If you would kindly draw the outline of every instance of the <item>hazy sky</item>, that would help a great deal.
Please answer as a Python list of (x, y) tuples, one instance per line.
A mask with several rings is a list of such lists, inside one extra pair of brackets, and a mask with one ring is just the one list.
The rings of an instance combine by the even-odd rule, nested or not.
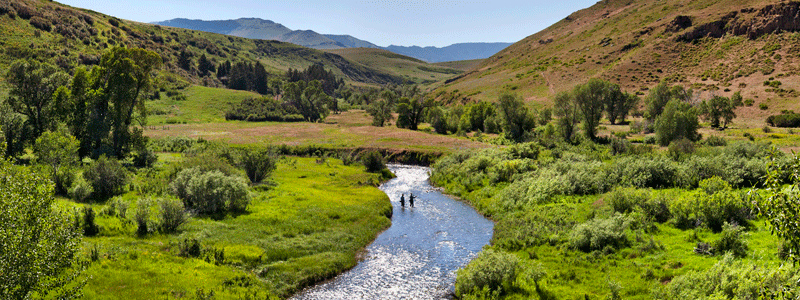
[(142, 22), (162, 21), (177, 18), (212, 20), (236, 19), (243, 17), (255, 17), (274, 21), (294, 30), (307, 29), (326, 34), (347, 34), (383, 46), (393, 45), (412, 46), (435, 46), (440, 47), (463, 42), (516, 42), (547, 27), (577, 10), (591, 6), (599, 0), (525, 1), (499, 0), (455, 1), (451, 0), (386, 0), (382, 1), (348, 0), (333, 1), (327, 0), (294, 1), (288, 0), (200, 0), (194, 1), (172, 0), (56, 0), (71, 6), (85, 8), (124, 19)]

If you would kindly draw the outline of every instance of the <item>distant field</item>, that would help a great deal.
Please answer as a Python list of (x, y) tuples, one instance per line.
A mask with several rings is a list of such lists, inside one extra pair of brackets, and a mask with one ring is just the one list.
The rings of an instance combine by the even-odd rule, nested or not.
[(436, 63), (433, 65), (449, 68), (455, 69), (467, 72), (476, 68), (486, 60), (484, 59), (476, 59), (474, 60), (455, 61), (447, 62)]
[(324, 123), (289, 123), (267, 122), (259, 123), (237, 122), (223, 122), (199, 124), (187, 124), (160, 126), (145, 131), (145, 135), (152, 138), (175, 137), (185, 136), (210, 140), (222, 140), (237, 144), (270, 144), (303, 145), (320, 145), (338, 148), (358, 148), (362, 147), (401, 150), (409, 150), (435, 152), (450, 152), (455, 150), (486, 147), (486, 145), (463, 137), (447, 136), (430, 133), (400, 129), (394, 126), (380, 127), (371, 126), (371, 120), (364, 111), (355, 110), (336, 115), (329, 116)]
[(148, 110), (152, 113), (148, 116), (148, 125), (176, 124), (187, 123), (197, 123), (220, 122), (225, 120), (224, 116), (225, 112), (232, 104), (236, 104), (246, 99), (256, 97), (262, 97), (258, 94), (253, 92), (214, 88), (199, 86), (192, 86), (182, 91), (188, 100), (176, 100), (163, 93), (160, 100), (147, 101)]

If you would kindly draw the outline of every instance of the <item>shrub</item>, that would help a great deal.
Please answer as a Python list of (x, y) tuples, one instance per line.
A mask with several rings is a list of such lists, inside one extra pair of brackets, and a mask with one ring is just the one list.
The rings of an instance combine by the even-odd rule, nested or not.
[(723, 225), (727, 222), (743, 225), (747, 223), (750, 214), (749, 205), (744, 196), (733, 190), (728, 183), (717, 177), (714, 177), (700, 182), (700, 188), (702, 192), (697, 194), (697, 211), (699, 215), (708, 227), (715, 232), (719, 232), (723, 229)]
[(247, 176), (252, 183), (259, 183), (266, 179), (276, 168), (276, 158), (272, 152), (265, 148), (248, 148), (241, 151), (238, 164), (244, 169)]
[(723, 138), (718, 136), (710, 136), (703, 142), (708, 146), (715, 147), (721, 146), (725, 146), (727, 145), (727, 141)]
[(673, 141), (668, 148), (668, 155), (674, 159), (679, 159), (685, 156), (685, 155), (694, 153), (695, 149), (695, 144), (691, 141), (686, 139), (682, 139), (677, 141)]
[(669, 208), (669, 203), (663, 195), (658, 195), (660, 196), (653, 197), (648, 200), (640, 205), (641, 211), (650, 219), (659, 223), (663, 223), (669, 220), (672, 216), (671, 212)]
[(637, 207), (644, 204), (650, 199), (650, 191), (631, 188), (621, 188), (617, 187), (607, 197), (609, 204), (615, 212), (624, 213), (630, 213)]
[(745, 240), (746, 234), (741, 226), (733, 225), (726, 222), (723, 226), (720, 239), (714, 242), (712, 246), (714, 253), (718, 255), (727, 253), (731, 253), (733, 256), (741, 258), (747, 256), (748, 246)]
[(493, 249), (485, 249), (471, 262), (464, 268), (457, 271), (457, 276), (455, 286), (455, 290), (456, 296), (460, 298), (471, 293), (485, 289), (494, 292), (496, 291), (500, 293), (511, 288), (513, 283), (516, 278), (519, 265), (519, 260), (514, 254), (497, 251)]
[(374, 173), (380, 172), (382, 170), (386, 168), (385, 162), (383, 156), (379, 152), (375, 151), (370, 151), (362, 156), (362, 164), (366, 167), (366, 171)]
[(179, 256), (186, 257), (199, 257), (202, 253), (202, 248), (200, 242), (196, 239), (184, 239), (179, 245)]
[(91, 184), (86, 181), (82, 176), (77, 176), (77, 179), (73, 183), (71, 187), (68, 192), (69, 197), (77, 202), (82, 202), (89, 198), (89, 197), (93, 192), (94, 190)]
[(99, 228), (95, 222), (95, 218), (96, 216), (94, 211), (91, 206), (85, 206), (83, 209), (83, 232), (84, 236), (92, 237), (95, 236), (99, 233)]
[(107, 199), (115, 195), (120, 193), (128, 182), (127, 172), (117, 160), (107, 158), (102, 156), (92, 163), (84, 173), (84, 177), (90, 182), (97, 197), (101, 199)]
[(800, 114), (795, 113), (783, 113), (779, 115), (774, 115), (767, 117), (766, 121), (770, 126), (788, 128), (800, 127)]
[(151, 200), (144, 198), (142, 198), (137, 201), (137, 205), (136, 210), (134, 215), (134, 219), (137, 225), (137, 234), (141, 236), (147, 235), (151, 231), (150, 220), (150, 210)]
[(577, 225), (570, 234), (569, 241), (572, 248), (587, 252), (595, 250), (601, 250), (608, 247), (616, 249), (629, 245), (629, 241), (625, 232), (631, 224), (626, 216), (617, 213), (613, 216), (606, 219), (593, 219), (581, 224)]
[(662, 188), (675, 186), (678, 169), (675, 163), (667, 158), (662, 156), (638, 156), (636, 157), (623, 157), (616, 161), (611, 172), (617, 180), (619, 185), (643, 188)]
[(52, 28), (52, 24), (51, 23), (48, 19), (38, 16), (33, 16), (29, 21), (31, 25), (40, 30), (49, 32)]
[(160, 209), (159, 214), (159, 225), (162, 231), (166, 233), (171, 233), (176, 232), (178, 227), (185, 223), (188, 219), (182, 202), (174, 199), (161, 199), (159, 202)]
[(761, 110), (765, 110), (769, 109), (769, 106), (765, 103), (760, 103), (759, 105), (759, 109)]
[(171, 184), (174, 194), (180, 198), (188, 208), (193, 209), (202, 214), (209, 214), (226, 212), (230, 211), (239, 212), (245, 211), (250, 201), (250, 196), (247, 190), (247, 185), (240, 179), (232, 176), (228, 176), (218, 171), (203, 172), (198, 168), (190, 168), (180, 172)]

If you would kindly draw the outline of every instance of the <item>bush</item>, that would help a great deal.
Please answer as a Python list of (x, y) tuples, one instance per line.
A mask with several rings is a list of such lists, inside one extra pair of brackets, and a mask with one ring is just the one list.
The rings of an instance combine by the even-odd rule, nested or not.
[(659, 223), (663, 223), (669, 220), (672, 216), (671, 212), (669, 208), (669, 201), (662, 195), (658, 195), (660, 196), (653, 197), (648, 200), (640, 205), (641, 212), (650, 219)]
[(68, 192), (69, 197), (77, 202), (82, 202), (89, 198), (89, 197), (93, 192), (94, 190), (91, 184), (86, 181), (82, 176), (77, 176), (77, 179), (73, 183), (71, 187)]
[(705, 145), (713, 147), (725, 146), (727, 145), (727, 141), (723, 138), (718, 136), (710, 136), (704, 141)]
[(746, 234), (741, 226), (733, 225), (726, 222), (723, 226), (720, 239), (714, 242), (712, 245), (713, 252), (718, 255), (722, 254), (729, 253), (736, 257), (741, 258), (747, 256), (748, 246), (745, 240)]
[(793, 128), (800, 127), (800, 114), (795, 113), (783, 113), (779, 115), (774, 115), (767, 117), (766, 121), (769, 125), (774, 127)]
[(84, 236), (91, 237), (96, 236), (99, 232), (99, 228), (95, 222), (95, 218), (96, 216), (94, 211), (91, 206), (85, 206), (83, 209), (83, 232)]
[(608, 219), (593, 219), (581, 224), (577, 225), (570, 234), (569, 241), (572, 248), (587, 252), (595, 250), (601, 250), (609, 247), (614, 249), (618, 249), (628, 245), (629, 241), (625, 232), (630, 227), (630, 220), (622, 214), (617, 213)]
[(137, 205), (136, 210), (134, 215), (134, 219), (137, 225), (137, 235), (142, 236), (146, 235), (151, 231), (150, 220), (150, 210), (151, 200), (144, 198), (142, 198), (137, 201)]
[(383, 156), (379, 152), (375, 151), (370, 151), (362, 156), (362, 163), (366, 168), (367, 172), (377, 173), (386, 168), (385, 162)]
[(769, 108), (769, 107), (766, 103), (763, 103), (759, 104), (759, 109), (762, 110), (768, 110)]
[(509, 290), (516, 278), (519, 265), (519, 260), (514, 254), (497, 251), (493, 249), (485, 249), (471, 262), (464, 268), (457, 271), (457, 276), (455, 286), (455, 295), (460, 298), (471, 293), (487, 289), (490, 291), (501, 293), (505, 290)]
[(615, 212), (624, 213), (630, 213), (637, 207), (644, 204), (650, 200), (650, 191), (631, 188), (621, 188), (617, 187), (607, 197), (609, 204)]
[(33, 16), (29, 21), (31, 25), (40, 30), (49, 32), (52, 28), (52, 24), (51, 23), (48, 19), (38, 16)]
[(686, 139), (682, 139), (677, 141), (673, 141), (668, 148), (668, 155), (674, 159), (679, 159), (685, 156), (685, 155), (694, 153), (695, 149), (695, 144), (691, 141)]
[(175, 195), (183, 201), (186, 207), (193, 209), (202, 214), (208, 214), (221, 213), (230, 211), (237, 212), (241, 212), (245, 211), (250, 201), (250, 196), (247, 190), (247, 186), (241, 179), (231, 176), (227, 176), (221, 172), (217, 171), (203, 172), (198, 168), (190, 168), (180, 172), (171, 184), (171, 187)]
[(107, 199), (122, 192), (128, 181), (127, 172), (117, 160), (107, 158), (102, 156), (92, 163), (84, 173), (86, 180), (90, 182), (97, 198), (102, 199)]
[(265, 148), (248, 148), (242, 150), (240, 155), (238, 164), (244, 169), (247, 176), (252, 183), (259, 183), (266, 179), (276, 168), (276, 158), (272, 152)]
[(746, 225), (750, 214), (749, 205), (744, 196), (733, 190), (728, 183), (717, 177), (714, 177), (700, 182), (700, 189), (702, 192), (697, 195), (697, 211), (703, 222), (714, 232), (721, 232), (726, 221), (739, 225)]
[(659, 188), (672, 187), (676, 185), (678, 170), (676, 163), (665, 157), (661, 156), (638, 156), (636, 157), (625, 157), (618, 159), (612, 168), (611, 172), (616, 179), (619, 185), (643, 188)]
[(159, 214), (159, 225), (162, 232), (169, 233), (176, 232), (178, 227), (185, 223), (188, 219), (182, 202), (174, 199), (161, 199), (159, 202), (160, 209)]

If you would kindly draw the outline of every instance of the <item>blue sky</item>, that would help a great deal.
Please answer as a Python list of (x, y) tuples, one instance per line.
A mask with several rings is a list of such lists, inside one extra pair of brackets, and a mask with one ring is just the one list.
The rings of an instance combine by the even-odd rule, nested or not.
[(599, 0), (525, 1), (495, 0), (491, 1), (477, 0), (456, 1), (450, 0), (384, 0), (380, 1), (350, 0), (333, 1), (327, 0), (294, 1), (286, 0), (200, 0), (194, 1), (178, 0), (56, 0), (71, 6), (89, 9), (124, 19), (145, 22), (161, 21), (176, 18), (212, 20), (236, 19), (242, 17), (255, 17), (275, 21), (295, 30), (308, 29), (327, 34), (347, 34), (383, 46), (393, 45), (412, 46), (435, 46), (440, 47), (463, 42), (516, 42), (547, 27), (577, 10), (591, 6)]

